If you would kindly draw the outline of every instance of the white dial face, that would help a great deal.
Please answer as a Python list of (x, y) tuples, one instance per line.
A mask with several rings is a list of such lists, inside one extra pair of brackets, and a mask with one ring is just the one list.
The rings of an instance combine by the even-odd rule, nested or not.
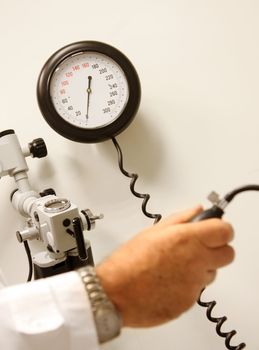
[(129, 90), (126, 76), (120, 67), (114, 60), (107, 56), (97, 52), (83, 52), (74, 55), (62, 62), (55, 71), (52, 76), (50, 84), (50, 93), (53, 105), (60, 116), (69, 123), (80, 128), (93, 129), (99, 128), (114, 122), (122, 113), (127, 103), (129, 96)]

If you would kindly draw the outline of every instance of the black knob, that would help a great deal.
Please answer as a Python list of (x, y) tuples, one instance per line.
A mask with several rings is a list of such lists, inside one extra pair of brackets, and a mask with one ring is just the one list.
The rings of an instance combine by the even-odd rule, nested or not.
[(45, 143), (43, 139), (41, 138), (36, 138), (38, 139), (34, 139), (31, 143), (29, 143), (30, 154), (31, 152), (32, 157), (41, 158), (46, 156), (47, 154), (47, 148)]
[(50, 195), (56, 195), (56, 193), (54, 189), (50, 188), (46, 189), (39, 193), (41, 197), (47, 196)]

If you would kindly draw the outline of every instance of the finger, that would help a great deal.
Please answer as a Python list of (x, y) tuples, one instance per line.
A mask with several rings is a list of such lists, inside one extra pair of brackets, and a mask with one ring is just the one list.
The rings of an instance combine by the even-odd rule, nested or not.
[(173, 225), (181, 223), (186, 223), (190, 221), (193, 217), (197, 215), (203, 211), (203, 209), (201, 205), (197, 205), (196, 207), (185, 210), (174, 214), (162, 220), (159, 224), (159, 226), (163, 225), (164, 226)]
[(220, 268), (229, 264), (234, 261), (235, 253), (234, 248), (226, 244), (226, 246), (219, 248), (210, 249), (210, 266), (213, 270), (214, 269)]
[(200, 243), (209, 248), (214, 248), (221, 247), (227, 244), (233, 240), (234, 234), (233, 227), (229, 223), (225, 222), (220, 219), (208, 219), (200, 222), (190, 223), (193, 232), (196, 237), (200, 242)]

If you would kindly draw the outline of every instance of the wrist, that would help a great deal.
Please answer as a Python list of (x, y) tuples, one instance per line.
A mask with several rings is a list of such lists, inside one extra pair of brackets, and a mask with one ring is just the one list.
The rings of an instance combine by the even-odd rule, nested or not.
[(131, 279), (127, 271), (119, 270), (119, 273), (110, 261), (106, 261), (100, 265), (96, 267), (96, 273), (101, 282), (106, 294), (111, 301), (115, 306), (121, 316), (121, 326), (128, 327), (133, 326), (131, 321), (132, 317), (131, 313), (134, 311), (134, 307), (131, 303), (130, 287), (128, 283)]

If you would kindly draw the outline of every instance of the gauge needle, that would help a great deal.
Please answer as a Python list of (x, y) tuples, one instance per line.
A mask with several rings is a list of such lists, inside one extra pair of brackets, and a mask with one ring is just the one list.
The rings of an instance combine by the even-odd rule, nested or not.
[(87, 121), (89, 117), (89, 112), (90, 96), (91, 92), (92, 94), (91, 86), (92, 76), (88, 76), (88, 87), (86, 91), (87, 91), (87, 110), (86, 117)]

